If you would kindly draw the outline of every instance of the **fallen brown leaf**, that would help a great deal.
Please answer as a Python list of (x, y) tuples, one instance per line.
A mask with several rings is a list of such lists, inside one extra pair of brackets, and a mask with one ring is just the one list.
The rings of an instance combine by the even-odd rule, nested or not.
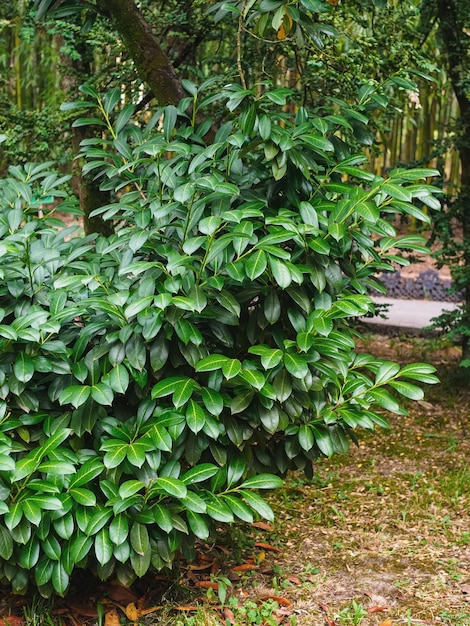
[(203, 563), (198, 562), (189, 564), (188, 569), (194, 571), (203, 571), (211, 568), (214, 562), (213, 560), (211, 561), (207, 561)]
[(206, 589), (210, 589), (217, 590), (218, 588), (218, 583), (216, 582), (205, 580), (207, 581), (202, 580), (204, 581), (197, 581), (195, 582), (195, 586)]
[(376, 613), (388, 610), (389, 607), (383, 606), (373, 606), (368, 609), (368, 613)]
[(139, 597), (128, 588), (124, 587), (121, 585), (113, 583), (106, 588), (106, 592), (109, 598), (114, 601), (120, 604), (128, 604), (132, 602), (137, 603)]
[(251, 525), (254, 527), (263, 530), (267, 531), (271, 531), (273, 530), (273, 526), (264, 522), (255, 522)]
[(296, 575), (292, 575), (288, 577), (288, 579), (292, 584), (297, 585), (301, 585), (302, 583), (301, 579), (297, 576)]
[(386, 620), (379, 625), (380, 626), (393, 626), (393, 624), (391, 620), (392, 619), (388, 619)]
[(11, 616), (8, 616), (4, 617), (0, 617), (0, 626), (22, 626), (25, 624), (25, 620), (23, 617)]
[(460, 584), (460, 588), (463, 594), (470, 594), (470, 585), (469, 583), (465, 583), (461, 585)]
[(254, 570), (258, 569), (258, 566), (253, 563), (245, 563), (240, 565), (239, 565), (232, 568), (233, 573), (234, 572), (242, 572), (250, 570)]
[(281, 606), (289, 607), (292, 606), (292, 602), (288, 599), (280, 596), (268, 594), (260, 596), (264, 600), (265, 600), (269, 599), (274, 601)]
[(105, 616), (104, 626), (121, 626), (120, 622), (119, 615), (116, 609), (113, 609), (109, 611), (106, 611)]
[(73, 612), (74, 614), (79, 615), (86, 617), (97, 618), (98, 614), (96, 606), (90, 605), (80, 604), (71, 602), (67, 602), (67, 609)]
[(140, 616), (140, 612), (137, 608), (134, 602), (131, 603), (127, 604), (124, 610), (126, 616), (130, 621), (137, 622)]
[(232, 610), (226, 607), (223, 610), (223, 616), (225, 620), (225, 623), (229, 622), (228, 623), (233, 625), (236, 623), (234, 614)]
[(267, 551), (269, 551), (277, 553), (281, 553), (284, 551), (281, 549), (266, 543), (260, 542), (256, 542), (255, 545), (256, 547), (261, 548)]

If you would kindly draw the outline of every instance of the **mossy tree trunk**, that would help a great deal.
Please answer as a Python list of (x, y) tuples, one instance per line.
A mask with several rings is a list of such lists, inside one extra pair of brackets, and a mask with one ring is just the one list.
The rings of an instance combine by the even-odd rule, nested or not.
[(180, 81), (172, 64), (163, 50), (150, 26), (133, 0), (97, 0), (97, 6), (102, 14), (109, 16), (122, 39), (125, 46), (134, 63), (140, 78), (150, 87), (157, 102), (162, 105), (177, 103), (185, 94)]
[[(78, 160), (74, 159), (72, 163), (72, 189), (79, 199), (79, 203), (84, 215), (83, 220), (84, 229), (86, 234), (97, 233), (109, 236), (113, 231), (112, 223), (104, 220), (100, 217), (89, 217), (94, 210), (110, 202), (110, 193), (100, 190), (98, 181), (93, 180), (93, 177), (84, 175)], [(91, 76), (93, 52), (90, 47), (83, 41), (77, 41), (76, 46), (77, 57), (73, 59), (65, 54), (61, 53), (61, 63), (68, 69), (63, 74), (61, 80), (62, 89), (70, 100), (76, 99), (79, 95), (78, 87), (82, 84), (85, 78)], [(90, 133), (89, 127), (80, 126), (71, 128), (72, 136), (72, 144), (74, 155), (78, 155), (81, 141), (89, 137)]]

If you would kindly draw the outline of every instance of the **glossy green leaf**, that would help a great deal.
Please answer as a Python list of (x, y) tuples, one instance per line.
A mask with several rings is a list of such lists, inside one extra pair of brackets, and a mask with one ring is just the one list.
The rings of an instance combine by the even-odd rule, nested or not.
[(26, 383), (30, 381), (34, 374), (35, 368), (33, 358), (23, 352), (20, 352), (17, 357), (15, 361), (14, 368), (14, 372), (17, 379), (21, 382)]
[(59, 560), (53, 564), (52, 570), (51, 579), (54, 589), (56, 593), (62, 596), (66, 593), (69, 585), (69, 576), (63, 565)]
[(375, 384), (378, 385), (385, 384), (396, 376), (400, 370), (400, 366), (398, 364), (391, 362), (382, 362), (377, 372), (375, 379)]
[(219, 497), (206, 501), (206, 510), (208, 515), (213, 519), (220, 522), (227, 523), (232, 523), (234, 520), (234, 516), (232, 510), (227, 506), (223, 500)]
[(108, 375), (108, 383), (110, 388), (116, 393), (124, 394), (127, 390), (129, 385), (129, 375), (126, 367), (122, 364), (118, 364), (112, 368)]
[(303, 450), (307, 451), (311, 450), (315, 442), (314, 436), (313, 432), (311, 428), (308, 424), (303, 424), (299, 429), (298, 435), (299, 443)]
[(218, 472), (218, 467), (210, 463), (204, 463), (194, 467), (190, 469), (181, 476), (181, 481), (186, 485), (203, 482), (209, 479), (213, 476)]
[(195, 536), (204, 541), (209, 538), (209, 529), (207, 523), (202, 516), (190, 510), (186, 510), (186, 515), (190, 529)]
[(130, 535), (130, 540), (132, 547), (136, 553), (143, 556), (150, 551), (150, 543), (147, 528), (144, 524), (140, 524), (135, 521), (131, 528)]
[(113, 544), (110, 539), (109, 532), (107, 528), (103, 528), (95, 537), (94, 544), (95, 555), (98, 562), (102, 565), (104, 565), (110, 561), (113, 555)]
[(245, 270), (247, 275), (249, 279), (253, 281), (262, 274), (266, 270), (267, 264), (267, 258), (266, 253), (262, 250), (256, 250), (250, 254), (245, 264)]
[(201, 390), (201, 396), (205, 407), (212, 415), (217, 416), (222, 412), (224, 406), (223, 399), (220, 393), (208, 387), (202, 387)]
[(317, 317), (312, 320), (312, 325), (313, 329), (319, 334), (323, 336), (328, 336), (332, 331), (334, 327), (332, 320), (324, 316), (320, 316), (322, 317)]
[(328, 433), (324, 430), (316, 427), (311, 427), (315, 438), (315, 442), (318, 447), (322, 453), (326, 456), (330, 456), (334, 454), (334, 446)]
[(282, 479), (276, 476), (269, 474), (260, 474), (244, 481), (240, 487), (243, 489), (275, 489), (280, 487), (283, 483)]
[(8, 561), (11, 557), (13, 553), (13, 541), (9, 530), (2, 525), (0, 525), (0, 557), (5, 560)]
[(126, 457), (128, 450), (127, 444), (118, 442), (110, 449), (106, 453), (103, 459), (103, 462), (106, 468), (110, 469), (114, 468), (118, 466), (123, 462)]
[(222, 366), (222, 372), (225, 378), (229, 380), (233, 378), (239, 374), (242, 368), (240, 361), (237, 359), (227, 359)]
[(424, 398), (424, 391), (419, 387), (408, 382), (403, 381), (399, 380), (396, 380), (389, 383), (391, 387), (401, 395), (413, 400), (420, 400)]
[(131, 554), (130, 561), (133, 569), (135, 573), (138, 577), (143, 577), (148, 571), (150, 567), (151, 563), (151, 551), (149, 550), (142, 554)]
[(228, 506), (231, 510), (234, 515), (241, 520), (247, 523), (253, 523), (253, 516), (252, 512), (248, 506), (239, 498), (234, 495), (227, 494), (222, 496), (224, 501)]
[(69, 513), (53, 521), (53, 525), (56, 533), (61, 539), (67, 540), (71, 538), (75, 528), (73, 513)]
[(93, 513), (89, 519), (85, 530), (85, 534), (90, 536), (95, 534), (101, 530), (107, 523), (109, 519), (113, 516), (113, 512), (111, 509), (102, 507), (98, 509)]
[(148, 450), (148, 445), (142, 442), (134, 442), (127, 445), (126, 456), (129, 462), (134, 466), (138, 468), (142, 467), (146, 460), (146, 453)]
[(301, 355), (290, 353), (285, 353), (283, 358), (285, 367), (289, 374), (295, 378), (299, 378), (303, 379), (308, 375), (309, 371), (307, 362), (303, 356)]
[(73, 405), (76, 408), (84, 404), (90, 396), (91, 392), (91, 387), (86, 385), (75, 385), (68, 387), (61, 392), (59, 396), (59, 401), (61, 405), (69, 403)]
[(206, 513), (207, 508), (204, 500), (192, 491), (188, 491), (186, 497), (180, 500), (180, 502), (184, 507), (187, 510), (202, 514)]
[(36, 538), (32, 538), (21, 550), (19, 560), (21, 566), (26, 569), (32, 569), (37, 563), (39, 559), (40, 553), (40, 544)]
[(55, 536), (50, 533), (42, 542), (42, 549), (48, 558), (54, 561), (59, 561), (61, 557), (62, 552), (61, 545)]
[(113, 401), (114, 397), (113, 389), (109, 386), (103, 383), (98, 383), (91, 387), (91, 396), (94, 401), (101, 405), (111, 406)]
[(189, 428), (192, 432), (196, 434), (201, 431), (204, 426), (206, 419), (206, 415), (204, 411), (195, 401), (191, 399), (188, 403), (186, 410), (186, 421)]
[(166, 494), (180, 499), (185, 497), (187, 493), (187, 489), (183, 481), (175, 478), (169, 477), (160, 477), (154, 480), (154, 486), (159, 489)]
[(257, 370), (251, 369), (243, 369), (239, 374), (240, 378), (249, 385), (259, 391), (264, 387), (266, 380), (262, 373)]
[(166, 533), (170, 533), (173, 528), (173, 524), (172, 517), (167, 509), (163, 505), (157, 504), (152, 505), (152, 510), (154, 517), (155, 521), (160, 528)]
[(75, 562), (79, 562), (87, 556), (91, 549), (93, 545), (93, 537), (88, 537), (80, 533), (71, 541), (71, 556)]
[(182, 376), (174, 376), (162, 380), (153, 387), (151, 395), (152, 398), (158, 398), (167, 396), (176, 392), (180, 397), (191, 397), (192, 391), (194, 387), (194, 381), (188, 377)]
[(111, 542), (115, 545), (121, 545), (127, 539), (129, 531), (129, 525), (127, 516), (122, 513), (114, 517), (109, 525), (109, 538)]
[(265, 519), (269, 521), (274, 521), (274, 513), (270, 506), (257, 494), (253, 492), (246, 490), (241, 490), (240, 493), (243, 497), (249, 507), (259, 515)]
[[(70, 480), (69, 484), (69, 488), (75, 487), (79, 487), (88, 483), (101, 474), (104, 470), (104, 466), (100, 458), (89, 459), (89, 460), (85, 462)], [(43, 466), (41, 464), (40, 468)]]
[(119, 496), (124, 499), (128, 498), (134, 495), (143, 489), (144, 489), (145, 485), (143, 482), (136, 480), (128, 480), (121, 484), (119, 488)]
[(218, 354), (213, 354), (203, 359), (198, 363), (196, 367), (196, 371), (199, 372), (214, 371), (222, 368), (230, 359), (224, 355)]
[(277, 284), (281, 289), (286, 289), (291, 285), (292, 281), (292, 275), (290, 270), (286, 264), (272, 256), (269, 256), (269, 264), (273, 277)]

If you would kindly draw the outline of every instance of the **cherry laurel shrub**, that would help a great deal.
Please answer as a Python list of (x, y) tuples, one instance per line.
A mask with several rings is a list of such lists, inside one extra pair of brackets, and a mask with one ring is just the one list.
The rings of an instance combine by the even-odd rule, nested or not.
[(402, 249), (422, 250), (422, 241), (416, 236), (397, 238), (392, 218), (403, 213), (427, 221), (422, 205), (437, 208), (434, 188), (421, 181), (437, 172), (425, 169), (393, 170), (386, 179), (359, 168), (365, 157), (347, 155), (338, 130), (347, 130), (348, 116), (365, 117), (360, 108), (322, 118), (301, 108), (285, 107), (288, 90), (251, 91), (230, 85), (224, 95), (232, 120), (221, 125), (212, 144), (203, 142), (212, 122), (195, 123), (201, 93), (188, 82), (189, 97), (156, 113), (146, 124), (136, 122), (132, 106), (119, 109), (120, 93), (114, 90), (102, 98), (88, 88), (83, 101), (68, 106), (98, 111), (74, 122), (98, 127), (100, 134), (83, 142), (84, 171), (97, 177), (115, 199), (95, 213), (114, 224), (113, 236), (81, 236), (54, 216), (52, 200), (62, 197), (65, 180), (49, 170), (50, 164), (13, 167), (0, 183), (0, 495), (0, 580), (22, 593), (32, 581), (43, 595), (66, 592), (73, 569), (86, 566), (104, 579), (114, 576), (127, 585), (151, 569), (169, 568), (180, 553), (190, 560), (196, 540), (207, 540), (221, 524), (273, 517), (273, 512), (257, 490), (277, 488), (288, 469), (302, 469), (311, 477), (315, 458), (346, 451), (357, 427), (387, 426), (382, 409), (405, 415), (397, 397), (422, 398), (420, 384), (438, 381), (428, 364), (399, 365), (355, 352), (356, 331), (350, 321), (373, 310), (368, 288), (381, 286), (374, 274), (391, 270)]

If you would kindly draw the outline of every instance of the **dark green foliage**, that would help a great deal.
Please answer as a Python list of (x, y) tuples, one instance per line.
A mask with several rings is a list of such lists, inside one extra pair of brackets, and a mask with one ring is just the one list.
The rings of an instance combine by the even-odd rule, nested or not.
[(236, 116), (220, 128), (211, 146), (203, 142), (211, 121), (194, 123), (205, 93), (186, 82), (189, 98), (156, 112), (145, 127), (133, 121), (133, 107), (117, 111), (119, 90), (100, 98), (89, 88), (83, 92), (92, 98), (72, 106), (93, 111), (76, 124), (99, 124), (103, 135), (83, 141), (84, 171), (93, 174), (115, 199), (95, 212), (114, 224), (115, 235), (82, 238), (49, 215), (42, 216), (65, 182), (42, 166), (14, 167), (0, 186), (1, 321), (0, 326), (0, 578), (21, 593), (32, 579), (42, 594), (65, 593), (74, 567), (91, 567), (102, 579), (113, 575), (126, 584), (153, 568), (169, 567), (181, 551), (190, 559), (196, 539), (206, 540), (220, 523), (251, 522), (257, 514), (271, 520), (272, 511), (256, 490), (276, 488), (289, 468), (301, 468), (311, 477), (316, 457), (346, 451), (356, 429), (388, 425), (380, 409), (406, 414), (395, 394), (418, 400), (423, 394), (417, 383), (436, 383), (432, 367), (423, 363), (401, 367), (355, 351), (355, 335), (349, 322), (373, 309), (367, 289), (380, 286), (373, 274), (389, 270), (398, 249), (422, 250), (420, 237), (398, 238), (388, 216), (407, 213), (425, 219), (420, 203), (436, 208), (435, 189), (418, 182), (436, 173), (431, 170), (396, 170), (386, 179), (361, 170), (362, 156), (344, 154), (344, 145), (334, 143), (340, 117), (318, 117), (299, 107), (294, 113), (284, 112), (289, 90), (244, 90), (235, 84), (219, 95)]

